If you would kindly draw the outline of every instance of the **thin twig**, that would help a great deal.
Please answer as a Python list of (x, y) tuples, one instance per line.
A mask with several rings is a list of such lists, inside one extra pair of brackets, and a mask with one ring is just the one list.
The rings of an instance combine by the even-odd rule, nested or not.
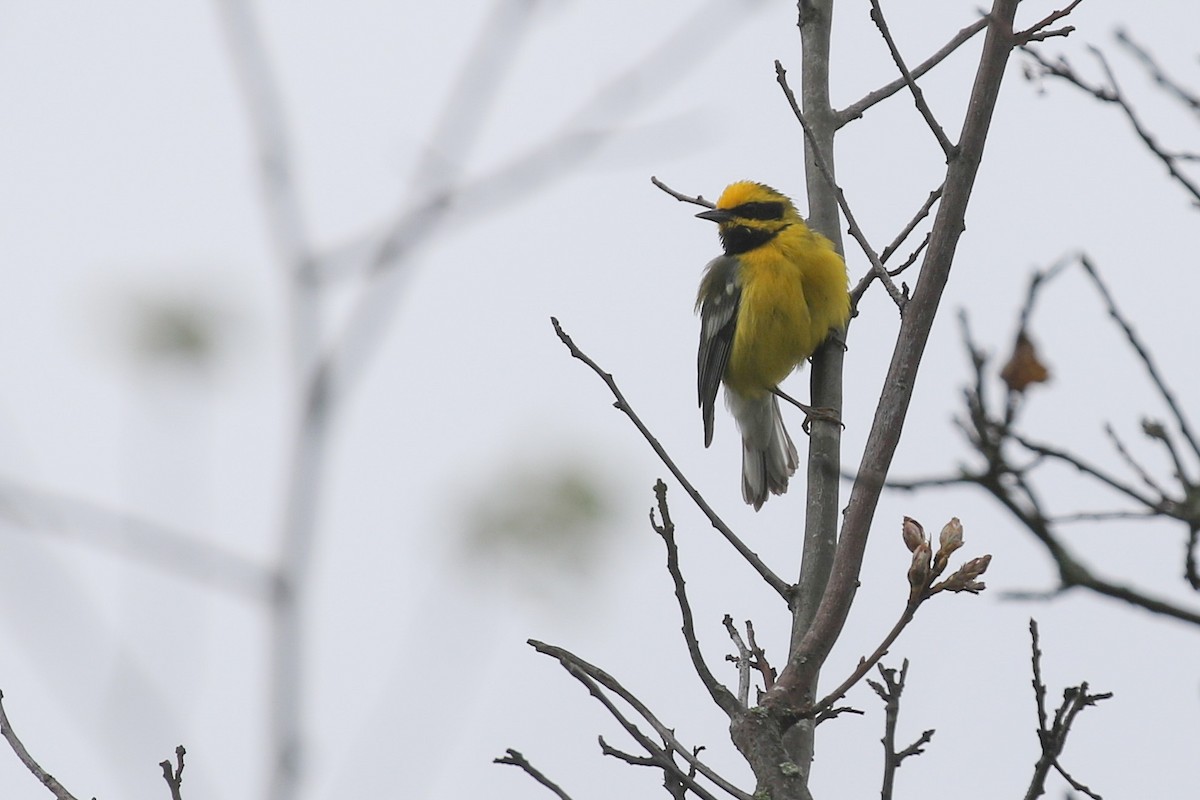
[(758, 645), (752, 620), (746, 620), (745, 624), (750, 651), (754, 659), (754, 664), (762, 676), (764, 683), (764, 690), (770, 690), (776, 677), (776, 673), (767, 660), (764, 649)]
[(1134, 472), (1145, 486), (1158, 494), (1161, 499), (1168, 496), (1166, 491), (1133, 456), (1110, 423), (1106, 423), (1102, 428), (1109, 439), (1121, 460)]
[(725, 614), (722, 622), (737, 650), (737, 655), (727, 655), (726, 659), (735, 663), (738, 672), (739, 680), (737, 698), (744, 709), (749, 707), (749, 692), (751, 684), (751, 653), (729, 614)]
[(1185, 88), (1167, 74), (1149, 52), (1135, 42), (1126, 30), (1118, 29), (1115, 34), (1115, 39), (1138, 59), (1156, 84), (1185, 105), (1194, 113), (1200, 116), (1200, 96)]
[(651, 176), (651, 181), (653, 185), (679, 201), (698, 205), (709, 209), (714, 208), (714, 204), (706, 200), (700, 194), (694, 197), (682, 194), (671, 188), (654, 176)]
[(1108, 81), (1114, 101), (1123, 112), (1136, 133), (1146, 146), (1163, 164), (1172, 178), (1192, 196), (1194, 205), (1200, 204), (1200, 187), (1180, 170), (1174, 157), (1159, 144), (1156, 138), (1143, 123), (1124, 96), (1108, 61), (1099, 49), (1093, 47), (1089, 49), (1100, 63)]
[(941, 198), (944, 190), (944, 183), (931, 192), (922, 205), (909, 221), (888, 246), (884, 248), (880, 258), (881, 262), (886, 263), (889, 259), (899, 248), (919, 223), (926, 218), (937, 200)]
[(1037, 75), (1055, 77), (1063, 80), (1103, 102), (1115, 104), (1120, 108), (1137, 135), (1149, 151), (1164, 164), (1171, 178), (1192, 196), (1193, 205), (1200, 206), (1200, 186), (1182, 171), (1177, 164), (1178, 158), (1159, 144), (1156, 138), (1144, 124), (1123, 94), (1114, 74), (1102, 53), (1097, 48), (1088, 48), (1100, 64), (1108, 80), (1108, 86), (1100, 86), (1089, 83), (1079, 76), (1064, 58), (1051, 62), (1033, 47), (1023, 45), (1022, 49), (1035, 60), (1041, 71)]
[(1059, 761), (1075, 718), (1085, 708), (1112, 697), (1112, 693), (1089, 694), (1087, 682), (1065, 689), (1062, 703), (1056, 711), (1051, 722), (1046, 705), (1046, 687), (1042, 677), (1041, 661), (1042, 653), (1039, 646), (1039, 632), (1036, 620), (1030, 619), (1033, 685), (1037, 710), (1039, 743), (1042, 751), (1036, 765), (1024, 800), (1035, 800), (1045, 793), (1045, 782), (1052, 768), (1056, 770), (1076, 789), (1084, 792), (1094, 800), (1101, 800), (1100, 796), (1069, 776)]
[(8, 743), (23, 765), (59, 800), (78, 800), (38, 763), (28, 751), (13, 729), (6, 714), (3, 704), (3, 692), (0, 690), (0, 734)]
[(1094, 264), (1088, 256), (1081, 254), (1080, 263), (1100, 294), (1109, 314), (1121, 329), (1130, 345), (1134, 349), (1159, 393), (1170, 409), (1173, 416), (1182, 433), (1190, 445), (1195, 455), (1200, 459), (1200, 438), (1193, 432), (1183, 411), (1174, 394), (1158, 370), (1148, 348), (1143, 344), (1130, 323), (1120, 310)]
[(175, 748), (176, 761), (173, 768), (170, 759), (160, 762), (164, 778), (170, 789), (172, 800), (182, 800), (181, 787), (184, 768), (184, 757), (187, 751), (182, 744)]
[(1151, 509), (1157, 509), (1161, 506), (1155, 499), (1143, 494), (1132, 486), (1119, 480), (1071, 453), (1050, 445), (1031, 441), (1022, 435), (1009, 430), (1006, 435), (1031, 452), (1068, 464), (1124, 495)]
[(1073, 0), (1070, 4), (1061, 9), (1054, 11), (1025, 30), (1014, 33), (1015, 40), (1021, 45), (1032, 41), (1040, 41), (1051, 36), (1065, 36), (1075, 29), (1069, 26), (1063, 29), (1052, 31), (1046, 30), (1049, 26), (1069, 15), (1083, 0)]
[(743, 710), (747, 705), (744, 700), (740, 703), (730, 690), (716, 679), (704, 659), (696, 634), (692, 611), (687, 597), (685, 583), (679, 563), (679, 553), (675, 538), (675, 528), (670, 516), (667, 500), (667, 485), (659, 479), (654, 488), (660, 522), (655, 521), (653, 508), (650, 513), (650, 521), (653, 529), (663, 539), (667, 552), (667, 567), (672, 579), (682, 621), (682, 632), (693, 667), (715, 704), (732, 717)]
[(804, 712), (806, 717), (830, 708), (869, 672), (888, 651), (891, 646), (911, 621), (922, 602), (922, 598), (907, 604), (900, 617), (874, 652), (859, 661), (857, 666), (841, 684)]
[(610, 745), (602, 736), (597, 736), (602, 755), (612, 757), (631, 765), (661, 768), (658, 760), (652, 757), (634, 755), (621, 750)]
[[(682, 745), (675, 736), (673, 730), (664, 725), (641, 701), (608, 673), (564, 649), (531, 639), (527, 643), (537, 651), (554, 658), (574, 677), (579, 680), (637, 742), (658, 761), (658, 765), (674, 777), (685, 782), (687, 786), (701, 797), (715, 800), (710, 793), (681, 771), (670, 756), (672, 752), (680, 756), (701, 775), (738, 800), (753, 800), (752, 796), (739, 789), (698, 759), (693, 751)], [(612, 692), (635, 710), (655, 731), (664, 743), (663, 747), (658, 746), (624, 717), (600, 687)]]
[(947, 162), (953, 157), (956, 147), (950, 141), (941, 125), (937, 121), (925, 98), (923, 93), (905, 63), (885, 20), (878, 0), (870, 0), (871, 8), (870, 15), (882, 35), (891, 55), (892, 59), (913, 96), (915, 104), (942, 149)]
[[(923, 219), (927, 217), (933, 206), (941, 196), (944, 189), (944, 184), (931, 192), (923, 204), (888, 246), (884, 248), (880, 256), (881, 265), (886, 263)], [(850, 293), (853, 306), (856, 307), (863, 294), (877, 275), (873, 267), (857, 283)], [(928, 242), (928, 235), (919, 249), (898, 268), (887, 272), (890, 277), (898, 275), (914, 263), (916, 258), (916, 254), (922, 251)]]
[(776, 60), (775, 65), (777, 80), (783, 91), (796, 118), (800, 124), (813, 153), (815, 164), (833, 193), (848, 225), (848, 230), (870, 262), (872, 271), (877, 279), (883, 284), (899, 309), (903, 310), (907, 298), (903, 297), (890, 278), (878, 255), (868, 242), (865, 235), (849, 207), (843, 191), (837, 184), (809, 124), (802, 111), (795, 95), (787, 81), (787, 74), (780, 61)]
[(925, 730), (915, 742), (900, 750), (896, 750), (896, 729), (899, 715), (900, 699), (905, 685), (909, 663), (905, 658), (899, 671), (878, 665), (878, 669), (883, 683), (867, 680), (885, 704), (885, 733), (882, 741), (885, 753), (881, 795), (882, 800), (891, 800), (894, 792), (895, 773), (907, 757), (921, 754), (925, 745), (930, 742), (935, 732), (933, 729)]
[(204, 535), (185, 532), (149, 519), (64, 494), (35, 489), (0, 477), (0, 514), (21, 529), (36, 529), (138, 562), (177, 575), (254, 602), (261, 602), (269, 598), (274, 587), (274, 576), (270, 570), (235, 552), (205, 539)]
[(615, 407), (628, 417), (693, 501), (708, 518), (712, 524), (738, 552), (781, 597), (790, 602), (792, 587), (776, 575), (732, 530), (709, 505), (701, 495), (686, 478), (662, 446), (637, 415), (623, 395), (611, 374), (602, 369), (598, 364), (577, 347), (571, 338), (563, 329), (557, 319), (552, 317), (551, 322), (559, 338), (568, 349), (573, 357), (583, 362), (599, 376), (616, 399)]
[(1193, 522), (1189, 527), (1188, 535), (1185, 545), (1185, 579), (1193, 590), (1200, 591), (1200, 567), (1198, 567), (1197, 550), (1200, 543), (1200, 523)]
[(518, 767), (539, 783), (551, 791), (561, 800), (573, 800), (570, 796), (560, 787), (531, 765), (529, 761), (517, 750), (508, 747), (505, 756), (494, 758), (492, 763), (511, 765)]
[[(878, 89), (873, 91), (844, 109), (835, 112), (836, 126), (839, 128), (852, 121), (862, 117), (865, 111), (881, 101), (895, 94), (906, 86), (906, 80), (901, 77)], [(922, 63), (912, 69), (910, 74), (914, 79), (922, 76), (950, 55), (961, 46), (987, 27), (988, 21), (986, 16), (963, 28), (940, 49)]]

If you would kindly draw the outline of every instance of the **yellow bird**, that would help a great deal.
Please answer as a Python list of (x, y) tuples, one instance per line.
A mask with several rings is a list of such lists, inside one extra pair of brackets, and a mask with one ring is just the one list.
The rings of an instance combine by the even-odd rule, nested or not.
[(727, 186), (713, 209), (696, 215), (717, 223), (724, 253), (706, 265), (695, 305), (702, 321), (698, 358), (698, 395), (704, 423), (705, 447), (712, 442), (715, 399), (719, 383), (725, 383), (727, 404), (739, 427), (743, 441), (742, 497), (758, 511), (771, 493), (783, 494), (799, 463), (796, 449), (784, 426), (774, 388), (812, 354), (832, 331), (843, 328), (851, 315), (846, 265), (829, 240), (809, 228), (788, 197), (763, 184), (743, 180)]

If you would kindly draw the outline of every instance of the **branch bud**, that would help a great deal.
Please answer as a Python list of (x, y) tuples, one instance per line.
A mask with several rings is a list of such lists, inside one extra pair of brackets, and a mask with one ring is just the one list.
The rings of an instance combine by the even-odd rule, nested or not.
[(976, 580), (980, 576), (985, 573), (993, 556), (988, 554), (983, 556), (972, 559), (964, 564), (943, 583), (942, 587), (945, 591), (978, 593), (986, 588), (985, 584)]
[(912, 559), (907, 575), (910, 588), (910, 603), (920, 598), (928, 588), (931, 577), (931, 548), (927, 542), (921, 542), (913, 551)]
[(1148, 437), (1163, 441), (1167, 441), (1167, 434), (1166, 429), (1162, 422), (1146, 418), (1141, 422), (1143, 431)]
[(927, 543), (927, 539), (922, 526), (915, 520), (905, 515), (902, 525), (902, 537), (905, 544), (909, 551), (915, 553), (919, 546)]
[(934, 574), (939, 575), (946, 569), (951, 555), (963, 545), (963, 527), (958, 517), (953, 517), (942, 529), (939, 536), (939, 547), (934, 560)]

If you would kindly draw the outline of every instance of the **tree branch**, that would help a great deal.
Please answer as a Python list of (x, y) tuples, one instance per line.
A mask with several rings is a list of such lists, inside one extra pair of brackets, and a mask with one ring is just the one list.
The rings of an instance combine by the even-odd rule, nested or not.
[(0, 734), (8, 743), (23, 765), (59, 800), (78, 800), (51, 775), (43, 769), (28, 751), (17, 735), (8, 719), (3, 704), (3, 692), (0, 690)]
[(1037, 77), (1049, 76), (1059, 78), (1103, 102), (1117, 105), (1125, 116), (1136, 134), (1146, 147), (1166, 168), (1170, 177), (1190, 195), (1194, 206), (1200, 207), (1200, 186), (1181, 170), (1177, 162), (1183, 159), (1162, 147), (1134, 110), (1122, 92), (1113, 72), (1102, 52), (1094, 47), (1089, 49), (1100, 64), (1108, 82), (1106, 86), (1091, 84), (1079, 76), (1065, 59), (1061, 58), (1054, 62), (1049, 61), (1034, 47), (1022, 46), (1023, 51), (1033, 58), (1041, 70)]
[(164, 779), (170, 788), (171, 800), (182, 800), (181, 788), (182, 780), (182, 773), (184, 769), (184, 757), (186, 753), (184, 746), (180, 745), (175, 748), (176, 761), (173, 769), (171, 760), (164, 760), (158, 765), (162, 768)]
[(883, 682), (867, 681), (885, 704), (885, 733), (882, 741), (885, 753), (881, 795), (882, 800), (892, 800), (894, 792), (895, 773), (907, 757), (922, 754), (924, 745), (930, 742), (935, 732), (933, 729), (925, 730), (918, 739), (908, 746), (898, 751), (896, 747), (896, 730), (899, 714), (900, 700), (905, 684), (909, 662), (905, 658), (899, 671), (878, 665), (878, 670)]
[(713, 525), (738, 552), (778, 594), (790, 603), (792, 594), (791, 587), (774, 573), (732, 530), (717, 514), (686, 478), (662, 446), (637, 415), (623, 395), (612, 376), (576, 346), (572, 339), (563, 329), (557, 319), (552, 317), (551, 322), (559, 338), (568, 349), (573, 357), (583, 362), (599, 376), (616, 399), (615, 407), (627, 416), (687, 493)]
[(1038, 628), (1036, 620), (1030, 619), (1032, 655), (1033, 686), (1037, 708), (1038, 724), (1038, 737), (1042, 752), (1035, 766), (1033, 775), (1024, 800), (1035, 800), (1045, 793), (1045, 782), (1052, 768), (1058, 770), (1076, 790), (1082, 791), (1095, 800), (1100, 800), (1099, 796), (1069, 776), (1058, 762), (1065, 746), (1068, 735), (1076, 717), (1085, 708), (1112, 697), (1112, 693), (1089, 694), (1087, 681), (1065, 690), (1063, 702), (1056, 711), (1051, 723), (1045, 704), (1046, 688), (1042, 678)]
[(812, 153), (814, 163), (833, 194), (839, 207), (846, 219), (849, 232), (867, 257), (871, 265), (871, 275), (882, 283), (897, 306), (902, 311), (907, 300), (896, 287), (890, 277), (879, 256), (870, 245), (849, 206), (843, 191), (836, 183), (829, 164), (822, 153), (812, 128), (801, 109), (795, 96), (787, 81), (787, 74), (780, 62), (776, 59), (775, 66), (778, 81), (803, 131)]
[[(635, 696), (605, 671), (585, 661), (567, 650), (531, 639), (527, 642), (538, 652), (553, 657), (595, 697), (636, 741), (642, 746), (668, 775), (680, 781), (704, 800), (715, 800), (712, 794), (679, 768), (670, 753), (678, 754), (695, 770), (721, 789), (739, 800), (755, 800), (752, 796), (733, 785), (697, 758), (694, 752), (683, 746), (676, 738), (673, 731), (665, 725)], [(613, 693), (630, 706), (652, 727), (664, 743), (663, 747), (658, 746), (629, 721), (603, 692), (600, 686)]]
[(1017, 0), (996, 0), (989, 17), (990, 22), (956, 154), (948, 167), (944, 194), (940, 202), (919, 279), (901, 321), (900, 332), (858, 474), (845, 513), (830, 580), (812, 624), (770, 693), (763, 699), (765, 704), (789, 705), (821, 667), (841, 630), (853, 599), (872, 518), (902, 430), (922, 354), (949, 275), (957, 243), (965, 227), (965, 213), (983, 153), (987, 135), (1006, 64), (1012, 48), (1012, 26)]
[(1097, 269), (1089, 257), (1085, 255), (1080, 255), (1080, 264), (1100, 294), (1110, 316), (1116, 323), (1143, 364), (1152, 382), (1171, 411), (1172, 415), (1196, 457), (1200, 459), (1200, 438), (1192, 430), (1188, 420), (1174, 394), (1157, 368), (1148, 348), (1143, 344), (1130, 323), (1117, 306), (1114, 298), (1101, 278)]
[(668, 487), (659, 479), (654, 487), (661, 524), (655, 521), (652, 509), (650, 515), (650, 521), (653, 529), (663, 539), (667, 552), (667, 566), (673, 582), (682, 620), (682, 632), (693, 667), (715, 704), (732, 717), (744, 710), (746, 703), (740, 701), (722, 684), (715, 677), (704, 660), (696, 634), (692, 612), (686, 593), (685, 582), (680, 568), (678, 548), (675, 539), (675, 529), (670, 517), (666, 496)]
[(550, 790), (561, 800), (573, 800), (570, 796), (555, 783), (534, 767), (530, 763), (520, 752), (511, 748), (507, 748), (505, 756), (494, 758), (492, 763), (510, 765), (518, 767), (540, 784)]
[(916, 107), (927, 124), (942, 150), (947, 162), (953, 157), (954, 146), (949, 140), (944, 130), (937, 121), (914, 77), (907, 67), (885, 20), (878, 0), (870, 0), (871, 8), (871, 18), (875, 23), (885, 42), (902, 79), (912, 93)]
[[(862, 117), (866, 110), (883, 100), (893, 95), (905, 87), (907, 83), (905, 79), (901, 77), (870, 93), (846, 108), (835, 112), (836, 127), (840, 128), (850, 122)], [(963, 28), (940, 49), (926, 60), (911, 70), (911, 77), (916, 79), (928, 72), (978, 33), (988, 26), (988, 17), (984, 17)]]

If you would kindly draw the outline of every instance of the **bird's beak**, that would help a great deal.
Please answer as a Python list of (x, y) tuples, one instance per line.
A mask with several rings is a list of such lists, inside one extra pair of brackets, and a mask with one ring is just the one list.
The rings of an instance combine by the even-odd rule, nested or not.
[(727, 210), (713, 208), (713, 209), (701, 212), (695, 215), (698, 218), (707, 220), (718, 223), (722, 223), (727, 222), (733, 219), (733, 215)]

